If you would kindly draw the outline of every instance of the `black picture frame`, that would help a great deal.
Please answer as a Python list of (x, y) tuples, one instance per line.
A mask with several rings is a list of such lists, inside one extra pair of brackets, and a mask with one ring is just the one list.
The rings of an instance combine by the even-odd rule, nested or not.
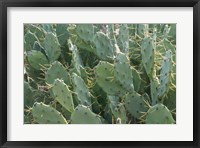
[[(110, 0), (48, 0), (1, 0), (0, 3), (0, 82), (1, 80), (0, 87), (0, 146), (4, 148), (39, 147), (117, 147), (171, 147), (169, 148), (176, 147), (200, 147), (200, 115), (199, 86), (200, 82), (199, 80), (200, 70), (199, 66), (200, 66), (200, 10), (200, 4), (199, 0), (116, 0), (118, 1)], [(110, 141), (84, 141), (86, 142), (78, 141), (61, 141), (63, 142), (54, 141), (7, 141), (7, 80), (7, 40), (7, 7), (193, 7), (193, 128), (193, 141), (154, 141), (150, 142), (146, 141), (138, 142), (140, 141), (118, 141), (114, 142)]]

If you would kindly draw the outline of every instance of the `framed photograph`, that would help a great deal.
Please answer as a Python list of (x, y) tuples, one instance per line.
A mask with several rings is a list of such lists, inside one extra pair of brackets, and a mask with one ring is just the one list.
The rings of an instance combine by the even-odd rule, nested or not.
[(1, 16), (0, 61), (1, 65), (0, 116), (0, 139), (2, 148), (17, 147), (110, 147), (116, 146), (121, 147), (200, 147), (199, 126), (200, 121), (199, 96), (199, 58), (200, 12), (200, 2), (196, 0), (163, 0), (162, 2), (158, 0), (106, 1), (101, 0), (97, 1), (88, 0), (82, 1), (76, 0), (72, 1), (68, 0), (33, 0), (25, 1), (3, 0), (0, 4)]

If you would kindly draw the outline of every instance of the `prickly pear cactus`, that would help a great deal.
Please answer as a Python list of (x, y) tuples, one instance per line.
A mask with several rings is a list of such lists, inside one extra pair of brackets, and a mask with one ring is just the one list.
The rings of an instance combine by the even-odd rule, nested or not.
[(157, 77), (155, 78), (154, 79), (150, 81), (151, 96), (152, 101), (151, 99), (152, 103), (152, 105), (154, 105), (158, 103), (159, 102), (158, 98), (159, 98), (158, 92), (159, 86), (159, 81)]
[(126, 24), (121, 24), (119, 31), (119, 38), (122, 45), (122, 51), (126, 54), (130, 53), (129, 52), (129, 32), (128, 25)]
[(139, 72), (133, 67), (131, 67), (132, 71), (132, 75), (133, 79), (131, 80), (133, 80), (134, 88), (135, 91), (139, 92), (140, 88), (142, 81), (141, 83), (142, 80)]
[(128, 91), (130, 91), (134, 90), (133, 82), (132, 69), (131, 70), (130, 62), (127, 56), (124, 54), (120, 52), (116, 55), (114, 62), (114, 75), (116, 79), (124, 88), (125, 89)]
[(27, 54), (27, 58), (30, 65), (31, 66), (37, 70), (43, 69), (41, 68), (48, 64), (48, 61), (43, 53), (39, 52), (41, 51), (31, 50), (33, 51), (29, 51)]
[(72, 74), (72, 78), (74, 89), (74, 91), (77, 96), (78, 99), (82, 105), (89, 106), (91, 105), (91, 100), (90, 96), (89, 91), (86, 84), (85, 84), (84, 80), (75, 73)]
[(142, 113), (142, 112), (146, 112), (147, 111), (147, 107), (145, 105), (145, 98), (139, 94), (135, 92), (131, 94), (127, 94), (125, 98), (125, 105), (127, 109), (131, 114), (133, 116), (136, 118), (137, 118), (141, 117)]
[(176, 24), (24, 24), (24, 124), (120, 124), (149, 124), (176, 124)]
[(33, 33), (29, 31), (25, 34), (24, 39), (24, 46), (26, 47), (24, 47), (26, 51), (32, 50), (33, 49), (33, 45), (35, 41), (39, 41), (38, 40), (37, 36)]
[(45, 33), (41, 30), (43, 29), (38, 26), (34, 24), (30, 24), (32, 25), (29, 25), (28, 29), (29, 29), (31, 33), (35, 34), (38, 40), (41, 41), (44, 39)]
[(82, 61), (78, 52), (78, 50), (75, 44), (74, 46), (71, 41), (72, 40), (68, 40), (68, 44), (69, 48), (72, 52), (73, 67), (75, 72), (79, 75), (81, 75), (81, 68), (83, 64), (82, 65)]
[(95, 52), (100, 59), (110, 61), (114, 58), (113, 57), (114, 51), (112, 43), (108, 36), (102, 32), (97, 32), (95, 36), (95, 38), (94, 42), (96, 47), (96, 51)]
[(74, 124), (101, 124), (101, 120), (99, 115), (98, 117), (98, 115), (93, 113), (88, 107), (82, 105), (78, 105), (75, 109), (71, 116), (71, 123)]
[(125, 105), (119, 102), (119, 98), (117, 98), (114, 96), (108, 96), (109, 101), (109, 105), (112, 113), (115, 119), (116, 124), (126, 124), (127, 120), (126, 114), (126, 110), (124, 106)]
[(36, 121), (37, 123), (42, 124), (67, 124), (67, 122), (65, 118), (64, 118), (62, 114), (52, 107), (48, 105), (43, 104), (42, 102), (40, 103), (36, 103), (38, 102), (34, 103), (32, 110), (33, 117)]
[(53, 62), (47, 70), (45, 74), (45, 79), (46, 83), (51, 84), (53, 84), (56, 78), (57, 79), (62, 79), (68, 86), (70, 83), (70, 76), (67, 70), (59, 61), (54, 61), (56, 62)]
[(35, 41), (33, 45), (33, 50), (36, 50), (42, 52), (46, 57), (47, 58), (46, 54), (43, 47), (42, 47), (38, 41)]
[(69, 89), (69, 87), (65, 84), (63, 80), (57, 79), (54, 82), (54, 83), (52, 87), (53, 95), (58, 102), (66, 109), (71, 112), (75, 111), (74, 110), (74, 106), (73, 102), (72, 93)]
[(66, 44), (69, 37), (69, 31), (67, 30), (68, 26), (69, 25), (63, 24), (57, 24), (56, 27), (56, 35), (59, 42), (61, 46), (65, 46), (65, 44)]
[(164, 94), (168, 92), (169, 88), (171, 74), (172, 66), (172, 54), (171, 50), (169, 50), (167, 51), (165, 56), (161, 67), (160, 78), (160, 85), (158, 91), (159, 98), (161, 98)]
[(48, 33), (46, 34), (48, 35), (46, 35), (44, 40), (43, 43), (42, 43), (45, 50), (46, 54), (47, 55), (49, 60), (51, 63), (58, 59), (61, 53), (60, 45), (59, 43), (56, 35), (50, 32)]
[(34, 102), (34, 91), (32, 87), (30, 86), (28, 82), (24, 82), (24, 93), (25, 91), (24, 96), (24, 108), (32, 106)]
[(154, 63), (155, 51), (155, 47), (153, 46), (152, 39), (148, 37), (149, 38), (144, 38), (142, 42), (141, 47), (142, 62), (147, 74), (150, 78), (150, 79), (154, 76), (153, 71), (154, 73)]
[(147, 114), (145, 118), (145, 123), (148, 124), (171, 124), (175, 123), (175, 120), (173, 118), (171, 113), (168, 108), (164, 105), (159, 103), (152, 107), (150, 107), (146, 114)]
[(80, 24), (76, 26), (76, 32), (78, 36), (86, 42), (93, 42), (94, 38), (94, 26), (91, 24)]
[(121, 83), (120, 85), (115, 78), (114, 75), (113, 70), (114, 72), (114, 65), (107, 62), (101, 61), (100, 61), (98, 65), (95, 67), (96, 81), (101, 88), (109, 95), (114, 95), (112, 96), (117, 95), (124, 95), (125, 91)]

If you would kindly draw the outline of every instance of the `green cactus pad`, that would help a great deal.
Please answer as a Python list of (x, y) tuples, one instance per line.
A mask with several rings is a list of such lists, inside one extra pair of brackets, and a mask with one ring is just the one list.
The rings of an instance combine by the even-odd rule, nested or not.
[(121, 85), (115, 80), (114, 75), (114, 66), (111, 64), (107, 62), (101, 61), (100, 61), (98, 65), (95, 67), (96, 81), (101, 88), (108, 94), (106, 95), (110, 95), (114, 96), (116, 95), (123, 96), (126, 92), (122, 86), (123, 85)]
[(167, 106), (168, 108), (168, 109), (172, 110), (176, 109), (176, 91), (174, 90), (169, 90), (168, 95), (169, 96), (165, 98), (163, 104)]
[(142, 62), (147, 74), (151, 80), (154, 76), (153, 74), (154, 72), (154, 64), (155, 50), (155, 46), (154, 48), (153, 43), (151, 39), (149, 38), (144, 38), (142, 42), (141, 47)]
[(87, 86), (81, 77), (80, 77), (75, 73), (72, 74), (72, 79), (74, 88), (74, 92), (76, 93), (78, 99), (81, 103), (82, 105), (89, 106), (91, 105), (91, 99), (89, 94), (89, 90), (88, 90)]
[(158, 97), (158, 91), (159, 85), (159, 81), (157, 77), (154, 78), (154, 79), (150, 81), (150, 85), (151, 95), (151, 99), (152, 103), (150, 104), (154, 105), (158, 103), (159, 102)]
[(51, 33), (47, 33), (42, 45), (43, 45), (44, 48), (47, 56), (48, 56), (48, 58), (51, 63), (58, 59), (61, 53), (60, 45), (57, 38), (54, 34), (50, 32)]
[(125, 96), (125, 106), (127, 109), (131, 114), (133, 116), (136, 118), (140, 118), (142, 114), (141, 113), (141, 112), (145, 112), (149, 109), (146, 107), (145, 106), (145, 101), (144, 103), (145, 98), (139, 94), (135, 92), (134, 93), (128, 94)]
[(110, 39), (113, 45), (117, 43), (115, 35), (115, 28), (114, 24), (107, 24), (109, 25), (105, 26), (103, 30), (105, 30), (106, 34), (108, 34), (108, 36)]
[(147, 36), (148, 30), (149, 29), (148, 24), (138, 24), (137, 27), (137, 34), (141, 37), (143, 38)]
[(78, 36), (86, 42), (89, 42), (87, 41), (92, 42), (93, 42), (94, 38), (94, 26), (91, 24), (77, 24), (76, 27), (76, 29), (75, 29)]
[(120, 103), (114, 108), (114, 110), (112, 112), (116, 119), (116, 123), (118, 118), (119, 120), (120, 118), (120, 124), (126, 124), (127, 121), (126, 110), (124, 106), (124, 104)]
[(25, 34), (24, 39), (24, 45), (25, 51), (29, 51), (33, 49), (34, 42), (37, 41), (38, 41), (38, 40), (37, 36), (33, 33), (29, 31)]
[(143, 38), (144, 36), (144, 24), (137, 24), (136, 26), (136, 30), (138, 35)]
[(142, 79), (141, 78), (139, 72), (133, 67), (131, 67), (132, 71), (133, 80), (134, 88), (136, 92), (139, 92), (141, 84)]
[(91, 43), (92, 44), (88, 44), (88, 42), (86, 42), (79, 38), (77, 38), (76, 43), (77, 48), (80, 49), (86, 50), (94, 54), (95, 54), (95, 48), (93, 44)]
[(51, 84), (53, 84), (56, 78), (57, 80), (57, 78), (60, 79), (64, 80), (64, 82), (68, 85), (70, 85), (70, 76), (66, 69), (59, 61), (55, 61), (55, 63), (54, 61), (48, 69), (45, 75), (45, 77), (46, 83)]
[(38, 41), (35, 41), (33, 45), (33, 50), (36, 50), (42, 52), (45, 56), (46, 54), (43, 47), (41, 45)]
[(69, 25), (65, 24), (57, 24), (56, 27), (56, 34), (59, 42), (61, 46), (64, 46), (68, 39), (70, 34), (69, 33), (67, 29)]
[(119, 97), (113, 96), (108, 96), (109, 104), (109, 106), (113, 115), (114, 115), (116, 121), (119, 117), (121, 121), (121, 124), (126, 124), (127, 119), (126, 115), (126, 111), (124, 105), (125, 104), (119, 103)]
[(126, 53), (127, 55), (129, 52), (129, 34), (128, 25), (126, 24), (121, 24), (119, 31), (119, 38), (122, 45), (122, 52)]
[(71, 116), (71, 123), (74, 124), (101, 124), (101, 121), (100, 116), (92, 112), (89, 108), (90, 107), (87, 107), (83, 105), (78, 105), (75, 109)]
[(99, 58), (103, 60), (112, 61), (113, 57), (113, 53), (114, 51), (113, 46), (110, 39), (109, 39), (107, 35), (102, 32), (97, 32), (95, 38), (94, 43), (95, 41), (96, 49), (96, 53)]
[(69, 89), (67, 85), (65, 84), (63, 80), (57, 79), (56, 79), (52, 87), (52, 89), (55, 99), (66, 109), (70, 112), (73, 112), (74, 110), (74, 106), (73, 102), (72, 93)]
[(171, 24), (170, 29), (170, 31), (168, 35), (170, 36), (168, 37), (171, 37), (176, 44), (176, 24)]
[(171, 77), (172, 63), (172, 54), (171, 50), (168, 50), (166, 53), (164, 58), (163, 61), (161, 68), (160, 77), (160, 85), (158, 91), (159, 98), (163, 97), (163, 95), (167, 93), (169, 89), (170, 77)]
[(124, 53), (118, 52), (114, 60), (114, 75), (116, 79), (124, 88), (125, 89), (128, 91), (130, 91), (134, 90), (133, 81), (132, 70), (130, 64), (130, 62), (127, 56)]
[(172, 116), (171, 112), (169, 110), (166, 106), (160, 103), (158, 104), (157, 104), (151, 107), (147, 112), (146, 118), (145, 121), (146, 124), (174, 124), (175, 122), (175, 121)]
[(82, 65), (82, 60), (81, 59), (77, 48), (75, 44), (74, 46), (71, 41), (72, 40), (68, 40), (68, 44), (69, 48), (72, 52), (73, 68), (74, 66), (75, 72), (79, 75), (81, 75), (81, 67), (83, 64)]
[(47, 59), (44, 54), (39, 51), (33, 50), (29, 51), (28, 51), (27, 55), (28, 61), (31, 66), (37, 70), (40, 70), (42, 67), (43, 66), (47, 65), (49, 63)]
[(29, 84), (28, 82), (24, 82), (24, 108), (27, 107), (31, 107), (33, 105), (34, 101), (34, 94), (33, 89)]
[(108, 102), (109, 100), (111, 111), (112, 109), (112, 108), (116, 107), (118, 103), (119, 105), (120, 101), (120, 98), (117, 96), (107, 96)]
[(52, 107), (41, 102), (41, 103), (36, 102), (36, 104), (35, 102), (32, 108), (32, 114), (36, 122), (40, 124), (68, 124), (66, 120), (63, 116), (62, 114)]
[(38, 26), (32, 24), (31, 23), (28, 27), (30, 31), (31, 32), (35, 34), (40, 41), (45, 37), (45, 35), (42, 29)]
[(41, 27), (45, 32), (50, 33), (55, 33), (55, 28), (54, 30), (53, 24), (41, 24)]

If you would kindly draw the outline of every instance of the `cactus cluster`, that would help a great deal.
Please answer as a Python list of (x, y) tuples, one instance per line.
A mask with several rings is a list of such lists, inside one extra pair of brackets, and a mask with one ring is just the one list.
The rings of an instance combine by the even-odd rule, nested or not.
[(176, 124), (176, 24), (24, 24), (24, 123), (28, 124)]

